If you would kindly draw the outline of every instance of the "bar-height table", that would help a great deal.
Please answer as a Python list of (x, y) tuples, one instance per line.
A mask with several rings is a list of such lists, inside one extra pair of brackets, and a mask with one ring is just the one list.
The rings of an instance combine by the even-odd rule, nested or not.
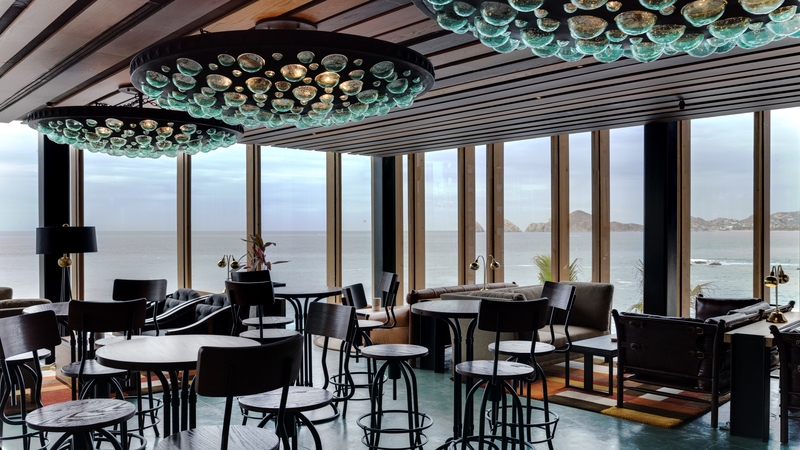
[[(411, 306), (412, 313), (436, 318), (445, 322), (453, 332), (453, 341), (452, 346), (453, 350), (452, 363), (454, 368), (458, 363), (462, 362), (461, 347), (462, 339), (466, 337), (466, 356), (468, 361), (473, 360), (474, 332), (480, 304), (479, 297), (474, 300), (439, 300), (416, 303)], [(468, 426), (464, 430), (462, 426), (462, 388), (461, 375), (454, 369), (454, 420), (453, 435), (440, 449), (448, 447), (450, 442), (461, 437), (466, 434), (471, 436), (473, 424), (471, 407), (467, 406), (464, 421)], [(467, 329), (466, 336), (463, 335), (459, 319), (472, 319)], [(472, 386), (472, 380), (467, 378), (467, 390)]]
[[(204, 346), (225, 347), (247, 347), (260, 345), (256, 341), (239, 337), (212, 335), (178, 335), (176, 336), (148, 337), (117, 342), (104, 346), (96, 351), (96, 358), (101, 365), (119, 369), (143, 372), (155, 372), (163, 387), (164, 417), (163, 425), (165, 437), (175, 432), (196, 427), (196, 393), (189, 389), (189, 371), (196, 368), (199, 349)], [(183, 383), (179, 382), (178, 373), (183, 371)], [(163, 372), (168, 372), (171, 377), (167, 380)]]
[(275, 297), (284, 299), (290, 302), (294, 308), (296, 330), (304, 335), (304, 352), (301, 371), (299, 378), (300, 385), (309, 386), (313, 385), (312, 359), (311, 344), (312, 346), (311, 336), (304, 333), (305, 316), (309, 303), (318, 301), (331, 296), (341, 295), (341, 288), (332, 286), (315, 286), (299, 286), (281, 287), (275, 288)]

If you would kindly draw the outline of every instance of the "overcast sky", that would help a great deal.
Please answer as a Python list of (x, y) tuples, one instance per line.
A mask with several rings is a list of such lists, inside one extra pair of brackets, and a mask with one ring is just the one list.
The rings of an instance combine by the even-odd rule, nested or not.
[[(107, 230), (176, 230), (176, 161), (168, 157), (152, 161), (87, 153), (85, 159), (86, 223)], [(752, 113), (692, 121), (692, 215), (710, 220), (720, 216), (742, 220), (752, 214), (753, 165), (752, 151), (753, 133)], [(325, 228), (325, 153), (267, 148), (262, 151), (262, 176), (263, 226), (265, 230), (320, 230)], [(243, 144), (192, 157), (193, 230), (241, 230), (245, 221), (245, 156)], [(0, 231), (28, 231), (37, 227), (37, 133), (25, 125), (16, 123), (0, 124), (0, 193)], [(549, 138), (505, 144), (505, 216), (523, 229), (531, 222), (546, 222), (550, 216), (550, 165)], [(642, 223), (643, 195), (643, 127), (611, 130), (611, 221)], [(772, 212), (800, 210), (800, 181), (797, 176), (800, 160), (800, 108), (772, 111)], [(431, 229), (453, 230), (457, 208), (455, 151), (426, 153), (426, 224)], [(343, 155), (343, 230), (348, 231), (369, 230), (370, 208), (370, 160), (366, 157)], [(570, 209), (591, 212), (590, 133), (570, 136)], [(481, 145), (476, 152), (476, 218), (485, 224), (485, 154)]]

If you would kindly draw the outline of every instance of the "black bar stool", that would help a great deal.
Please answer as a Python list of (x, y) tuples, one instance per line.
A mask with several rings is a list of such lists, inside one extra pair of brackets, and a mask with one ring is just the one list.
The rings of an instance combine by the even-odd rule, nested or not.
[[(378, 369), (374, 377), (372, 391), (371, 412), (360, 417), (357, 422), (364, 431), (365, 435), (362, 439), (362, 443), (372, 450), (379, 449), (420, 449), (429, 441), (423, 432), (432, 425), (433, 421), (429, 415), (419, 412), (416, 377), (413, 370), (407, 361), (411, 359), (422, 357), (428, 354), (427, 347), (407, 344), (383, 344), (368, 346), (362, 349), (363, 356), (372, 360), (384, 360), (384, 364)], [(407, 409), (383, 409), (383, 389), (385, 385), (385, 379), (391, 379), (393, 383), (393, 400), (397, 400), (397, 380), (402, 378), (406, 385)], [(408, 434), (408, 446), (381, 446), (380, 441), (382, 434)], [(407, 416), (407, 427), (384, 426), (384, 419), (390, 419), (397, 416)], [(365, 423), (365, 418), (369, 418), (369, 424)]]

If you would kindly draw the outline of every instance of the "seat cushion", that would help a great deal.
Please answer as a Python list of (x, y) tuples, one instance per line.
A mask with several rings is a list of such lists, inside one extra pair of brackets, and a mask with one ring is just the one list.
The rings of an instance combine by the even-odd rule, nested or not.
[[(569, 331), (572, 342), (574, 342), (598, 336), (598, 331), (595, 329), (579, 326), (569, 326)], [(564, 348), (568, 343), (566, 335), (564, 332), (564, 325), (557, 324), (552, 327), (555, 334), (555, 340), (553, 344), (557, 349)], [(549, 326), (539, 330), (539, 342), (549, 342), (551, 338), (549, 328)]]
[[(84, 368), (83, 377), (88, 378), (98, 378), (123, 377), (127, 374), (127, 370), (116, 369), (101, 365), (100, 363), (93, 359), (91, 360), (87, 360)], [(74, 362), (61, 367), (62, 374), (69, 377), (78, 377), (81, 364), (80, 362)]]

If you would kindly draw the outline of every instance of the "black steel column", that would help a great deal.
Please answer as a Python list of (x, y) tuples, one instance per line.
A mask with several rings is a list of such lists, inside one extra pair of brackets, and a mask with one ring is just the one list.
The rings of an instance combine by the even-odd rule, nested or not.
[(395, 173), (396, 168), (395, 157), (373, 157), (372, 172), (372, 184), (373, 188), (372, 201), (373, 271), (373, 295), (378, 297), (378, 288), (382, 272), (396, 272), (396, 215), (397, 207), (395, 197), (396, 193), (395, 184)]
[(678, 296), (678, 198), (679, 192), (678, 179), (679, 131), (678, 122), (646, 124), (644, 128), (644, 312), (649, 314), (677, 316), (678, 312), (677, 300)]
[[(70, 156), (69, 145), (63, 144), (57, 144), (51, 141), (44, 135), (39, 132), (38, 141), (38, 186), (39, 226), (58, 226), (70, 223)], [(54, 302), (59, 301), (61, 291), (62, 269), (57, 262), (61, 255), (40, 255), (39, 262), (39, 296)], [(35, 253), (35, 248), (30, 248), (31, 253)]]

